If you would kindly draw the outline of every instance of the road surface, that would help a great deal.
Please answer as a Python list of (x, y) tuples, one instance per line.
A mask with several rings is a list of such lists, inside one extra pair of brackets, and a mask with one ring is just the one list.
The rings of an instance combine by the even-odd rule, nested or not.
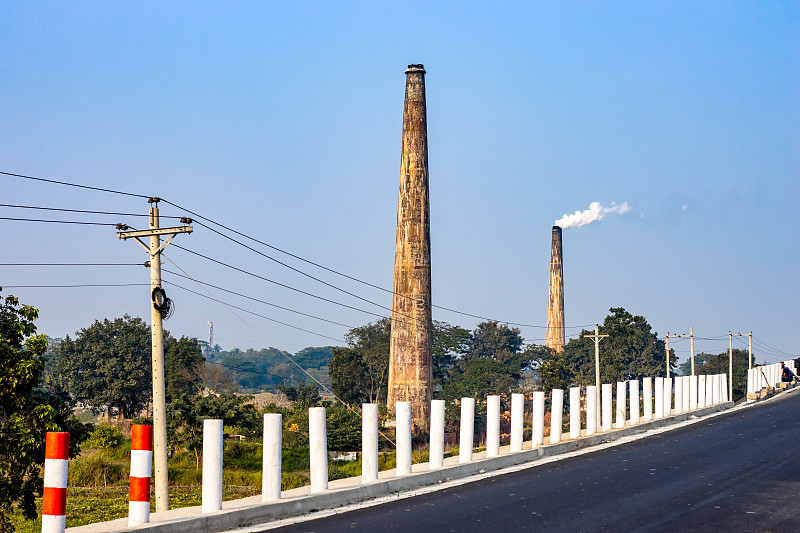
[(271, 530), (289, 532), (466, 532), (563, 531), (567, 532), (610, 531), (705, 531), (800, 531), (800, 393), (791, 393), (773, 400), (644, 439), (571, 458), (438, 491)]

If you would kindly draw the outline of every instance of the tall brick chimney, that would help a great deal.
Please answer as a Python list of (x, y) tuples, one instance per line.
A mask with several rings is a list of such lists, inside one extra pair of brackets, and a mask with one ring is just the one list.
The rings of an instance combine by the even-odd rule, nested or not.
[(412, 423), (423, 425), (429, 417), (432, 397), (432, 337), (430, 237), (427, 133), (424, 65), (409, 65), (406, 71), (406, 83), (403, 119), (401, 162), (395, 256), (388, 392), (388, 408), (395, 414), (395, 401), (410, 401)]
[(563, 267), (562, 234), (562, 229), (558, 226), (553, 226), (552, 231), (549, 296), (546, 337), (546, 345), (557, 352), (562, 352), (565, 342)]

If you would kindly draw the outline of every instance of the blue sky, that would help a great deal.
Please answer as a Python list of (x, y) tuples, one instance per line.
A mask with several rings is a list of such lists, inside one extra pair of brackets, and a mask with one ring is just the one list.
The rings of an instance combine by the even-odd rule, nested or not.
[[(423, 62), (427, 78), (434, 303), (499, 320), (538, 325), (546, 322), (550, 227), (557, 218), (597, 203), (628, 202), (632, 211), (564, 232), (566, 319), (568, 327), (601, 322), (611, 306), (645, 315), (662, 338), (666, 331), (725, 339), (698, 342), (697, 350), (724, 351), (729, 330), (747, 332), (774, 348), (755, 351), (759, 360), (774, 360), (780, 352), (795, 352), (800, 288), (796, 274), (800, 151), (800, 9), (792, 2), (445, 3), (217, 2), (124, 3), (4, 2), (0, 7), (5, 29), (0, 37), (0, 170), (159, 196), (281, 248), (382, 287), (391, 287), (405, 66)], [(167, 285), (178, 309), (167, 325), (172, 332), (205, 338), (208, 320), (216, 322), (216, 341), (225, 348), (273, 345), (291, 351), (341, 340), (348, 329), (227, 296), (226, 301), (325, 336), (318, 336), (243, 314), (258, 334), (217, 303)], [(0, 221), (4, 262), (142, 262), (147, 258), (137, 244), (117, 241), (112, 228)], [(5, 288), (40, 309), (39, 329), (53, 337), (72, 333), (102, 316), (149, 316), (147, 287), (73, 289)], [(166, 255), (194, 278), (354, 327), (376, 317), (316, 300), (240, 274), (173, 248)], [(384, 310), (323, 286), (196, 226), (194, 235), (176, 238), (178, 244), (303, 290), (381, 314)], [(146, 213), (145, 200), (0, 176), (3, 204)], [(0, 285), (147, 282), (149, 273), (142, 267), (0, 268)], [(293, 265), (364, 298), (390, 307), (390, 295), (293, 261)], [(0, 207), (0, 216), (143, 223), (133, 218), (34, 212)], [(436, 310), (433, 318), (472, 328), (476, 320)], [(523, 327), (526, 340), (543, 339), (541, 328)], [(162, 215), (186, 214), (162, 203)], [(684, 358), (689, 342), (673, 344)]]

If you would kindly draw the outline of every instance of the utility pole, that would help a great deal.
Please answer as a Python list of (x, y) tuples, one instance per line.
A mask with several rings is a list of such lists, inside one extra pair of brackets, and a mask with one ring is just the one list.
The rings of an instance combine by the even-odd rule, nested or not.
[(733, 366), (732, 355), (732, 338), (733, 334), (729, 330), (729, 395), (728, 400), (731, 401), (733, 400), (732, 393), (732, 370)]
[[(159, 227), (158, 196), (147, 199), (150, 204), (149, 213), (150, 230), (126, 231), (129, 227), (118, 224), (118, 238), (125, 240), (133, 238), (150, 254), (151, 279), (150, 298), (151, 302), (152, 338), (152, 356), (154, 451), (156, 506), (156, 512), (169, 511), (169, 494), (167, 464), (167, 447), (164, 358), (163, 341), (163, 319), (170, 313), (171, 303), (161, 286), (161, 253), (178, 233), (192, 233), (191, 218), (181, 218), (181, 223), (188, 224), (180, 227), (163, 228)], [(160, 240), (161, 235), (169, 235), (162, 244)], [(149, 236), (149, 246), (141, 239)]]
[(669, 331), (666, 336), (666, 376), (669, 380), (670, 376), (670, 357), (669, 340), (670, 338)]
[(600, 427), (600, 413), (601, 413), (599, 397), (601, 388), (600, 368), (599, 349), (600, 339), (605, 338), (610, 336), (606, 334), (602, 335), (599, 334), (599, 325), (596, 324), (595, 333), (593, 334), (586, 334), (584, 337), (593, 339), (595, 344), (595, 354), (596, 376), (596, 392), (598, 396), (597, 407), (597, 427)]
[(752, 369), (752, 362), (753, 364), (752, 357), (752, 331), (748, 334), (749, 340), (749, 344), (748, 342), (749, 350), (749, 369)]
[(691, 375), (694, 376), (695, 374), (695, 359), (693, 333), (693, 327), (690, 326), (690, 334), (677, 334), (671, 335), (667, 334), (667, 358), (669, 354), (669, 338), (683, 338), (690, 337), (691, 353)]
[(749, 346), (749, 368), (752, 368), (752, 332), (748, 334), (744, 334), (738, 333), (734, 334), (729, 331), (729, 366), (730, 382), (731, 382), (729, 386), (730, 390), (730, 394), (729, 398), (732, 400), (732, 370), (733, 366), (732, 357), (732, 337), (735, 336), (741, 337), (748, 336), (750, 337)]

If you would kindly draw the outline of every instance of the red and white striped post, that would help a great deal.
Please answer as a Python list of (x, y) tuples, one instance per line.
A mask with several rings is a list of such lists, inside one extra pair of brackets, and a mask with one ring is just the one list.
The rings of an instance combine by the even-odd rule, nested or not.
[(131, 527), (150, 522), (150, 500), (153, 451), (153, 425), (132, 425), (131, 454), (130, 488), (129, 497), (129, 511), (128, 526)]
[(67, 488), (68, 470), (69, 432), (47, 432), (46, 437), (45, 462), (42, 519), (42, 533), (63, 533), (65, 529), (65, 515)]

